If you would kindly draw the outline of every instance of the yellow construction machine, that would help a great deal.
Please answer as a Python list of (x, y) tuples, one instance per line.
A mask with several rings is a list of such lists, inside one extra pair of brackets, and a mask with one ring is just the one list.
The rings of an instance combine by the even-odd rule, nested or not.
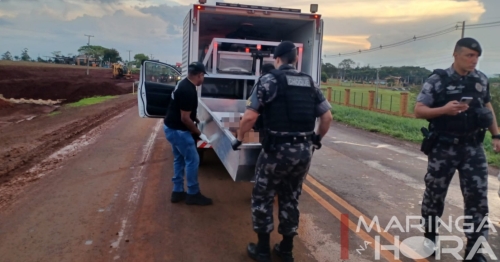
[(111, 65), (112, 71), (112, 78), (117, 79), (125, 78), (126, 79), (130, 79), (132, 78), (130, 70), (122, 63), (120, 62), (116, 63), (114, 63)]

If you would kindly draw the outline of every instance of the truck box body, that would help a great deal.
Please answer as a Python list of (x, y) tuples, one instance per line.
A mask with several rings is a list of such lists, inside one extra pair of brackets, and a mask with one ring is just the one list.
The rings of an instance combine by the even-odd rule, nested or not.
[[(259, 139), (245, 139), (239, 150), (233, 151), (230, 144), (235, 138), (234, 134), (239, 128), (239, 120), (245, 111), (246, 101), (260, 75), (260, 67), (266, 63), (275, 63), (272, 55), (276, 46), (284, 40), (292, 41), (298, 49), (298, 61), (295, 65), (299, 71), (310, 75), (319, 86), (321, 77), (321, 55), (323, 32), (323, 22), (319, 14), (304, 13), (296, 9), (257, 6), (225, 3), (216, 3), (216, 5), (194, 4), (183, 21), (183, 43), (181, 75), (187, 77), (188, 65), (193, 62), (203, 62), (208, 72), (202, 85), (197, 88), (199, 103), (197, 116), (200, 121), (198, 127), (209, 141), (196, 141), (202, 157), (203, 148), (213, 149), (234, 181), (253, 181), (255, 165), (262, 148)], [(176, 87), (172, 85), (163, 90), (157, 83), (148, 82), (150, 78), (147, 71), (154, 72), (160, 68), (169, 71), (173, 66), (156, 62), (146, 61), (141, 68), (141, 79), (138, 92), (139, 110), (141, 117), (161, 117), (161, 112), (166, 111), (165, 106), (170, 100), (169, 95)], [(148, 104), (148, 100), (153, 101), (154, 105)], [(150, 113), (154, 108), (155, 114)]]

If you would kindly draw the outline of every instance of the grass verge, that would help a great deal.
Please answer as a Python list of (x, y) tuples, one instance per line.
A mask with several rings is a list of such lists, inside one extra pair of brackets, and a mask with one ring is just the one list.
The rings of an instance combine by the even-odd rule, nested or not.
[(111, 99), (115, 98), (117, 96), (100, 96), (96, 97), (86, 98), (80, 100), (77, 102), (68, 104), (67, 106), (72, 107), (79, 107), (91, 105), (100, 103), (105, 101)]
[[(423, 138), (420, 129), (428, 126), (427, 120), (400, 117), (354, 108), (333, 104), (333, 108), (332, 112), (335, 120), (359, 128), (372, 132), (376, 132), (394, 137), (399, 139), (416, 143), (421, 143)], [(492, 149), (491, 142), (491, 134), (488, 132), (484, 141), (484, 146), (487, 156), (489, 164), (496, 167), (500, 167), (500, 154), (496, 154)]]

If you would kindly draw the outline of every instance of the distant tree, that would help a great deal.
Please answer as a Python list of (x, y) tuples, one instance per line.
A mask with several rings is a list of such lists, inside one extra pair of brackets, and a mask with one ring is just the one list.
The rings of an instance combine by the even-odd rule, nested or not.
[(135, 62), (136, 60), (136, 65), (139, 66), (144, 62), (142, 61), (149, 60), (149, 57), (144, 54), (140, 53), (141, 54), (137, 54), (134, 56)]
[(330, 63), (327, 63), (323, 65), (323, 71), (326, 73), (328, 77), (332, 78), (336, 75), (338, 70), (337, 69), (334, 65)]
[(19, 60), (19, 56), (14, 56), (15, 61), (18, 61)]
[(84, 45), (86, 46), (81, 46), (78, 50), (78, 52), (82, 55), (86, 55), (94, 58), (97, 60), (101, 60), (104, 55), (105, 50), (107, 50), (107, 48), (101, 46), (93, 45)]
[(21, 60), (24, 61), (30, 61), (31, 59), (28, 53), (28, 49), (26, 48), (24, 48), (21, 55)]
[(347, 71), (348, 71), (353, 68), (351, 67), (356, 64), (352, 59), (344, 59), (344, 60), (340, 62), (338, 67), (343, 71), (342, 79), (344, 79)]
[(328, 78), (328, 77), (327, 73), (323, 71), (321, 75), (321, 81), (325, 83), (327, 82)]
[(108, 61), (112, 62), (110, 63), (115, 63), (122, 60), (118, 51), (114, 49), (107, 49), (105, 50), (104, 51), (103, 60), (107, 62)]
[(52, 55), (57, 58), (58, 57), (62, 56), (61, 55), (61, 51), (56, 51), (52, 52)]
[(8, 51), (2, 55), (2, 60), (9, 60), (9, 61), (13, 60), (11, 53)]

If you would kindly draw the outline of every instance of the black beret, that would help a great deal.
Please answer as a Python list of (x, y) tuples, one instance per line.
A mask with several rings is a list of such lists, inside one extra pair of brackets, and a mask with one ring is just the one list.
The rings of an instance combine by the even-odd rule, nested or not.
[(478, 41), (472, 38), (461, 38), (456, 44), (456, 46), (469, 48), (470, 49), (475, 51), (479, 53), (479, 57), (481, 55), (482, 51), (481, 47)]
[(296, 49), (296, 48), (295, 44), (289, 41), (284, 41), (280, 43), (275, 49), (273, 58), (275, 59), (291, 51)]

